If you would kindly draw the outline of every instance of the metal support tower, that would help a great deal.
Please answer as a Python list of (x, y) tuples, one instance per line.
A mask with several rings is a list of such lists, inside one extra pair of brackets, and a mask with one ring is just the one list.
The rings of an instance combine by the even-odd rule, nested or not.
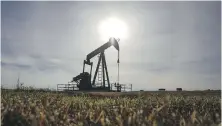
[[(98, 74), (98, 83), (101, 87), (102, 86), (103, 72), (102, 68), (102, 64), (99, 63)], [(99, 54), (98, 57), (99, 60), (101, 54)]]

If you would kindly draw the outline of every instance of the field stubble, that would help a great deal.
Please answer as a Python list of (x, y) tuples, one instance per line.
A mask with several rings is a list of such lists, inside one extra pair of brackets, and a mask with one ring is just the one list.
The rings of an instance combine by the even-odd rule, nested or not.
[(82, 126), (96, 126), (100, 125), (105, 126), (161, 126), (165, 125), (176, 126), (203, 126), (220, 125), (221, 121), (221, 98), (220, 91), (173, 92), (134, 92), (126, 93), (106, 92), (108, 93), (100, 92), (95, 92), (80, 94), (71, 94), (57, 93), (27, 92), (1, 91), (1, 110), (2, 124), (6, 125), (14, 126), (14, 124), (19, 124), (24, 126), (29, 125), (33, 126), (37, 125), (46, 126)]

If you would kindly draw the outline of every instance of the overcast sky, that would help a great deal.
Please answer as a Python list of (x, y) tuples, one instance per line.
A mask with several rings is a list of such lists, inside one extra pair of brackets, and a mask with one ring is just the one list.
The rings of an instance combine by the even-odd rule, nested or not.
[[(220, 42), (221, 28), (221, 2), (146, 2), (71, 2), (1, 2), (1, 73), (2, 85), (5, 87), (15, 87), (18, 75), (20, 72), (20, 81), (28, 86), (56, 88), (56, 84), (61, 83), (66, 83), (75, 76), (82, 72), (83, 62), (87, 54), (107, 41), (101, 41), (101, 37), (98, 31), (99, 23), (100, 22), (110, 17), (115, 17), (124, 22), (128, 28), (128, 38), (120, 39), (120, 83), (133, 83), (133, 90), (151, 90), (161, 88), (165, 88), (168, 90), (173, 90), (178, 87), (189, 90), (198, 89), (216, 89), (220, 88), (221, 68), (221, 46)], [(106, 52), (107, 63), (111, 81), (114, 82), (117, 80), (117, 51), (113, 48), (109, 48)], [(97, 56), (94, 60), (94, 71), (97, 61)]]

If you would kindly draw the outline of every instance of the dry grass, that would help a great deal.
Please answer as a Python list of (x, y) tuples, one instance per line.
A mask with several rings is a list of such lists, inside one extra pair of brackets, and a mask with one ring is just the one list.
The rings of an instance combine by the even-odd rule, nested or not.
[(26, 92), (22, 92), (2, 91), (2, 101), (1, 108), (2, 124), (9, 126), (19, 125), (28, 126), (28, 125), (35, 126), (39, 125), (43, 126), (100, 126), (98, 125), (107, 126), (150, 126), (148, 125), (157, 126), (167, 125), (174, 126), (204, 126), (219, 125), (221, 122), (221, 101), (220, 92), (143, 92), (138, 94), (138, 92), (124, 93), (116, 93), (112, 92), (102, 93), (93, 92), (80, 96), (71, 96), (63, 94), (34, 92), (30, 93)]

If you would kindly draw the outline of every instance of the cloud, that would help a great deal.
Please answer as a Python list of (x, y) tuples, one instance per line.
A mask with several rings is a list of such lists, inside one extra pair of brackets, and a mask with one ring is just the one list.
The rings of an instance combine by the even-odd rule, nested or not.
[(32, 66), (19, 64), (13, 63), (7, 63), (3, 62), (1, 63), (2, 67), (8, 67), (9, 68), (14, 67), (24, 69), (30, 69), (31, 67)]
[[(100, 39), (98, 31), (98, 23), (102, 20), (113, 16), (121, 19), (125, 21), (129, 28), (129, 38), (120, 40), (120, 79), (122, 83), (133, 83), (137, 89), (154, 89), (164, 87), (174, 89), (177, 87), (181, 87), (189, 89), (208, 88), (220, 88), (220, 73), (221, 55), (220, 51), (221, 47), (220, 30), (221, 21), (220, 16), (220, 6), (219, 2), (138, 2), (111, 2), (107, 3), (101, 2), (60, 2), (60, 4), (53, 2), (2, 2), (2, 19), (1, 26), (2, 34), (1, 38), (2, 62), (2, 82), (12, 86), (16, 80), (18, 72), (22, 72), (22, 80), (28, 85), (34, 85), (40, 87), (44, 87), (48, 85), (55, 87), (57, 83), (65, 83), (82, 71), (83, 61), (89, 53), (104, 43)], [(105, 51), (109, 74), (113, 81), (116, 81), (117, 75), (117, 52), (113, 47)], [(94, 71), (97, 61), (96, 56), (92, 61), (94, 62)]]

